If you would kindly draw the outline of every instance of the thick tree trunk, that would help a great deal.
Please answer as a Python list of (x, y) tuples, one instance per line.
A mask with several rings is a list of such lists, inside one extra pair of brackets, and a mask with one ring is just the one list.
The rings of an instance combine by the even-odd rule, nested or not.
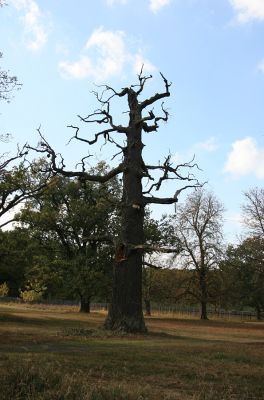
[(144, 299), (145, 305), (145, 315), (147, 316), (151, 316), (151, 304), (149, 299)]
[(80, 300), (80, 307), (79, 312), (84, 313), (90, 313), (90, 298), (83, 296), (82, 296)]
[(257, 320), (260, 321), (261, 319), (261, 309), (258, 304), (256, 307), (256, 312)]
[(206, 271), (202, 266), (199, 272), (200, 289), (201, 297), (201, 314), (200, 319), (204, 320), (208, 320), (207, 309), (207, 290), (206, 275)]
[(204, 320), (208, 320), (207, 309), (207, 302), (205, 301), (201, 301), (201, 314), (200, 319)]
[(141, 113), (136, 94), (131, 88), (128, 97), (130, 112), (130, 117), (129, 130), (127, 134), (127, 146), (124, 152), (124, 161), (125, 169), (123, 175), (123, 191), (121, 211), (121, 223), (120, 242), (116, 249), (116, 254), (114, 266), (112, 299), (105, 325), (107, 329), (129, 332), (146, 332), (142, 308), (142, 250), (134, 248), (137, 245), (142, 245), (144, 241), (143, 225), (144, 219), (144, 208), (142, 190), (142, 172), (143, 168), (142, 151), (143, 147), (141, 135), (141, 129), (136, 121), (141, 121)]

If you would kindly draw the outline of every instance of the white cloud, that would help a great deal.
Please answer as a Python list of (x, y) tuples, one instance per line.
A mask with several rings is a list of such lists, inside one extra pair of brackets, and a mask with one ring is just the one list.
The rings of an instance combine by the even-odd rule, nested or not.
[(113, 6), (115, 4), (126, 4), (127, 2), (127, 0), (106, 0), (106, 4), (110, 6)]
[(231, 243), (235, 244), (240, 242), (242, 230), (243, 228), (243, 218), (241, 214), (239, 212), (230, 210), (225, 212), (224, 216), (225, 230), (225, 239), (227, 243)]
[(47, 31), (42, 22), (43, 15), (37, 3), (33, 0), (11, 0), (11, 2), (17, 10), (22, 12), (24, 16), (20, 17), (23, 22), (25, 39), (27, 48), (34, 51), (38, 50), (46, 44), (48, 35)]
[(264, 60), (263, 60), (259, 63), (258, 68), (258, 70), (263, 73), (264, 73)]
[(264, 1), (262, 0), (229, 0), (230, 3), (233, 8), (237, 13), (236, 18), (239, 23), (245, 23), (251, 20), (264, 20)]
[(87, 56), (81, 55), (79, 60), (75, 62), (71, 63), (67, 62), (60, 62), (59, 67), (61, 71), (62, 76), (65, 78), (83, 79), (90, 75), (93, 75), (96, 71), (93, 69), (91, 61)]
[(133, 55), (134, 63), (134, 72), (137, 74), (139, 74), (143, 65), (143, 71), (146, 73), (151, 73), (155, 71), (156, 71), (157, 68), (150, 62), (144, 58), (140, 51), (139, 53), (138, 52), (134, 57)]
[(182, 163), (193, 160), (195, 158), (196, 160), (204, 154), (202, 153), (211, 153), (215, 151), (219, 148), (219, 144), (217, 142), (216, 137), (212, 136), (206, 140), (205, 141), (196, 143), (193, 145), (187, 150), (181, 153), (177, 152), (174, 154), (173, 158), (173, 162), (178, 163)]
[[(170, 4), (172, 0), (148, 0), (150, 10), (154, 13), (156, 13), (162, 8), (165, 6)], [(107, 5), (110, 6), (112, 6), (116, 4), (122, 4), (120, 5), (127, 4), (128, 0), (105, 0)]]
[(238, 226), (241, 226), (243, 223), (243, 218), (242, 214), (236, 211), (237, 212), (233, 212), (231, 211), (224, 214), (226, 215), (225, 220)]
[(171, 0), (149, 0), (149, 6), (150, 10), (154, 13), (156, 13), (162, 8), (165, 6), (170, 4), (171, 2)]
[(59, 70), (64, 78), (68, 78), (81, 79), (89, 77), (98, 82), (106, 81), (110, 77), (119, 76), (123, 73), (124, 69), (127, 64), (133, 64), (134, 69), (140, 60), (145, 63), (145, 71), (149, 71), (155, 68), (149, 61), (145, 61), (139, 50), (134, 54), (130, 52), (127, 46), (125, 33), (122, 31), (108, 31), (100, 27), (93, 32), (89, 38), (77, 61), (73, 62), (64, 61), (59, 63)]
[(246, 176), (244, 175), (253, 174), (260, 178), (264, 178), (264, 148), (258, 148), (255, 140), (251, 137), (247, 137), (243, 139), (238, 140), (232, 144), (232, 150), (228, 156), (228, 158), (224, 168), (224, 172), (230, 173), (235, 177)]
[(218, 149), (219, 147), (219, 145), (217, 143), (216, 138), (212, 136), (213, 137), (211, 137), (205, 141), (204, 142), (200, 142), (194, 145), (194, 150), (201, 150), (209, 152), (212, 152)]

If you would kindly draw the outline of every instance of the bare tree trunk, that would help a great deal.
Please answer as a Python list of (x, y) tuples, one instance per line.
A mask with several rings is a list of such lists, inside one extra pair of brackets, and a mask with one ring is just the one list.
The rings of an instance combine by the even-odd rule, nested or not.
[(79, 312), (84, 313), (90, 313), (90, 299), (89, 297), (81, 296), (80, 301), (80, 307)]
[(207, 309), (207, 291), (206, 276), (206, 272), (203, 267), (200, 271), (199, 274), (200, 274), (199, 279), (200, 283), (201, 301), (201, 314), (200, 318), (203, 320), (208, 320)]
[(145, 315), (147, 316), (151, 316), (151, 304), (149, 299), (144, 299), (145, 305)]
[(256, 308), (256, 312), (257, 320), (260, 321), (261, 319), (261, 309), (259, 305), (257, 303)]
[(201, 315), (200, 319), (204, 320), (208, 320), (207, 309), (207, 302), (205, 301), (201, 301)]
[(134, 249), (134, 246), (144, 244), (144, 238), (143, 226), (144, 218), (144, 208), (142, 190), (142, 173), (143, 167), (142, 152), (143, 146), (141, 134), (141, 128), (138, 128), (136, 122), (141, 120), (141, 113), (136, 94), (131, 88), (128, 97), (130, 112), (130, 117), (129, 130), (127, 134), (127, 146), (124, 152), (124, 160), (125, 170), (123, 176), (123, 190), (121, 214), (121, 226), (120, 242), (116, 249), (116, 257), (114, 265), (113, 284), (113, 291), (112, 300), (107, 318), (105, 324), (105, 328), (113, 330), (119, 330), (127, 332), (146, 332), (142, 308), (142, 249)]

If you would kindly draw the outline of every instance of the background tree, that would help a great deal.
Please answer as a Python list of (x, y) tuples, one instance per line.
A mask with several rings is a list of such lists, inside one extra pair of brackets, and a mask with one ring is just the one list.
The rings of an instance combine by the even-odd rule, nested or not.
[[(113, 255), (113, 244), (116, 233), (116, 211), (118, 203), (119, 187), (117, 180), (101, 185), (85, 181), (80, 181), (76, 179), (57, 176), (44, 191), (41, 196), (31, 197), (20, 214), (19, 220), (39, 237), (40, 242), (44, 243), (48, 240), (59, 243), (59, 251), (56, 257), (56, 266), (60, 273), (63, 280), (63, 284), (68, 294), (74, 297), (78, 296), (81, 302), (80, 312), (90, 312), (90, 300), (108, 287), (111, 274), (111, 262)], [(106, 171), (105, 165), (101, 163), (95, 170), (99, 171)], [(55, 266), (53, 261), (51, 268)]]
[(20, 228), (18, 228), (8, 231), (0, 231), (0, 284), (5, 282), (8, 286), (10, 296), (18, 296), (20, 290), (26, 282), (26, 272), (28, 268), (31, 268), (34, 256), (41, 253), (38, 242), (31, 238), (28, 231)]
[[(5, 101), (10, 102), (11, 99), (13, 95), (14, 90), (18, 90), (20, 89), (22, 85), (18, 82), (18, 78), (15, 76), (10, 75), (10, 71), (0, 68), (0, 100), (4, 100)], [(0, 60), (2, 59), (3, 55), (0, 51)]]
[(264, 241), (263, 237), (257, 236), (247, 238), (241, 243), (236, 246), (230, 246), (227, 250), (225, 259), (221, 266), (221, 270), (224, 276), (225, 287), (227, 288), (226, 295), (231, 304), (240, 307), (251, 307), (255, 309), (258, 319), (261, 319), (261, 312), (264, 311)]
[(244, 193), (245, 202), (242, 206), (243, 217), (244, 223), (249, 230), (250, 234), (258, 236), (264, 236), (264, 189), (258, 187), (251, 189)]
[(194, 269), (195, 273), (190, 277), (194, 281), (189, 283), (189, 292), (201, 303), (201, 319), (208, 319), (207, 312), (207, 304), (212, 297), (210, 292), (211, 280), (211, 276), (210, 271), (217, 267), (222, 245), (222, 217), (224, 209), (223, 206), (215, 196), (211, 193), (207, 192), (202, 188), (196, 190), (187, 197), (185, 204), (177, 207), (177, 215), (170, 217), (170, 222), (174, 225), (175, 233), (181, 243), (182, 251), (178, 257), (178, 263), (181, 263), (184, 268)]
[[(151, 315), (151, 307), (153, 303), (156, 305), (173, 306), (177, 304), (183, 304), (185, 305), (192, 304), (190, 293), (189, 294), (192, 271), (174, 268), (172, 269), (164, 267), (162, 268), (157, 268), (145, 267), (143, 273), (143, 291), (146, 311), (146, 315)], [(146, 303), (145, 299), (149, 300)]]
[(20, 204), (33, 196), (37, 196), (47, 185), (51, 175), (44, 172), (42, 172), (43, 160), (37, 160), (28, 165), (26, 161), (23, 161), (18, 165), (9, 168), (12, 161), (16, 160), (26, 155), (27, 151), (21, 150), (16, 157), (7, 159), (0, 164), (0, 229), (9, 223), (15, 221), (14, 216), (11, 216), (9, 220), (1, 223), (1, 218)]
[[(142, 159), (142, 151), (144, 146), (142, 140), (142, 134), (157, 131), (160, 121), (168, 121), (168, 113), (161, 103), (162, 115), (156, 115), (153, 109), (146, 110), (158, 101), (170, 96), (170, 85), (163, 75), (164, 91), (142, 100), (140, 99), (146, 83), (152, 76), (143, 76), (142, 71), (138, 77), (138, 84), (127, 87), (118, 92), (106, 85), (101, 94), (95, 93), (101, 108), (85, 117), (79, 117), (82, 122), (89, 125), (96, 124), (105, 127), (96, 133), (91, 140), (80, 136), (80, 128), (76, 126), (70, 126), (75, 130), (74, 138), (86, 144), (91, 145), (102, 140), (116, 146), (121, 157), (121, 162), (109, 172), (102, 174), (92, 174), (86, 171), (85, 162), (87, 155), (81, 161), (82, 171), (70, 171), (65, 169), (64, 159), (60, 162), (55, 152), (43, 137), (37, 151), (50, 155), (52, 169), (57, 173), (70, 177), (81, 177), (81, 179), (96, 182), (104, 183), (122, 173), (123, 184), (121, 208), (121, 227), (118, 242), (116, 246), (113, 278), (113, 292), (111, 304), (105, 324), (105, 328), (121, 330), (129, 332), (142, 332), (146, 331), (142, 309), (142, 257), (145, 249), (144, 228), (144, 209), (149, 204), (171, 204), (176, 202), (181, 191), (199, 184), (188, 171), (195, 166), (189, 163), (173, 166), (170, 155), (166, 158), (163, 164), (149, 165)], [(116, 124), (111, 113), (111, 102), (127, 97), (129, 119), (127, 125)], [(151, 193), (154, 189), (159, 190), (166, 179), (173, 179), (186, 182), (185, 186), (176, 191), (174, 196), (167, 198), (154, 197)], [(142, 182), (144, 178), (151, 182), (150, 187), (143, 191)], [(152, 172), (161, 173), (157, 180), (151, 175)], [(125, 143), (119, 141), (125, 138)], [(187, 170), (186, 175), (183, 170)]]
[[(9, 71), (3, 70), (0, 66), (0, 100), (3, 100), (9, 102), (11, 101), (13, 91), (21, 88), (21, 84), (18, 81), (17, 77), (15, 76), (11, 76)], [(0, 0), (0, 8), (7, 4), (4, 0)], [(0, 51), (0, 60), (2, 59), (3, 55)]]
[[(0, 65), (0, 101), (5, 101), (10, 102), (14, 91), (20, 89), (22, 85), (18, 81), (17, 77), (10, 75), (10, 72), (1, 68)], [(16, 155), (10, 157), (8, 153), (0, 153), (0, 180), (4, 179), (2, 175), (6, 172), (7, 167), (11, 165), (14, 161), (22, 158), (25, 154), (24, 149), (18, 151)], [(0, 142), (5, 143), (10, 140), (11, 135), (7, 133), (0, 132)], [(4, 0), (0, 0), (0, 8), (7, 4)], [(3, 56), (2, 52), (0, 50), (0, 62)]]
[[(12, 98), (12, 94), (15, 89), (20, 89), (21, 85), (18, 81), (17, 77), (15, 76), (11, 76), (9, 71), (3, 70), (0, 66), (0, 100), (4, 100), (5, 101), (10, 102), (11, 98)], [(7, 4), (4, 0), (0, 0), (0, 8)], [(0, 51), (0, 60), (2, 59), (3, 55)]]

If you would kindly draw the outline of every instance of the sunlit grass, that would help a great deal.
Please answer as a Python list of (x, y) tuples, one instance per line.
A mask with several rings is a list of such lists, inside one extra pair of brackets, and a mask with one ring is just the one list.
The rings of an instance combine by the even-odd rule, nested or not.
[[(18, 305), (0, 305), (0, 312), (0, 387), (4, 384), (6, 388), (2, 395), (1, 400), (14, 399), (78, 399), (82, 400), (111, 399), (126, 399), (130, 400), (149, 399), (183, 399), (227, 400), (236, 399), (264, 399), (263, 389), (264, 369), (264, 323), (257, 323), (214, 321), (168, 318), (157, 316), (146, 319), (150, 334), (144, 335), (127, 335), (113, 334), (101, 328), (104, 318), (104, 313), (93, 313), (86, 315), (78, 313), (76, 308), (56, 306), (51, 307)], [(29, 387), (30, 397), (25, 397), (25, 387)]]

